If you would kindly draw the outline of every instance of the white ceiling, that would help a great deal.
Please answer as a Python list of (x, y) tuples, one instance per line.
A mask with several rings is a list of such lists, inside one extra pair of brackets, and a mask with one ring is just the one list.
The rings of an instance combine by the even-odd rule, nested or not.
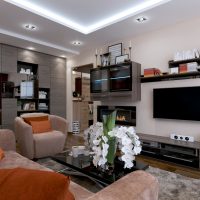
[[(7, 0), (5, 1), (0, 1), (0, 42), (25, 48), (32, 46), (36, 49), (34, 50), (59, 56), (64, 55), (68, 56), (75, 55), (94, 47), (121, 40), (124, 38), (132, 38), (140, 34), (173, 24), (182, 21), (191, 19), (195, 17), (200, 17), (200, 11), (199, 13), (200, 4), (200, 0), (179, 0), (163, 1), (164, 4), (143, 10), (141, 13), (133, 14), (122, 21), (118, 20), (98, 28), (98, 30), (86, 35), (63, 24), (46, 16), (42, 16), (38, 13), (36, 14), (20, 7), (6, 2), (12, 0)], [(57, 1), (53, 0), (25, 0), (28, 2), (46, 9), (57, 16), (61, 16), (85, 28), (89, 27), (104, 19), (115, 15), (131, 7), (132, 8), (140, 3), (146, 3), (152, 1), (152, 0), (102, 0), (61, 0)], [(28, 31), (23, 28), (23, 26), (28, 23), (33, 24), (39, 28), (35, 31)], [(150, 20), (142, 24), (135, 22), (135, 19), (139, 16), (145, 16)], [(82, 45), (77, 47), (73, 46), (71, 42), (76, 40), (82, 41)], [(19, 3), (22, 0), (18, 0)]]

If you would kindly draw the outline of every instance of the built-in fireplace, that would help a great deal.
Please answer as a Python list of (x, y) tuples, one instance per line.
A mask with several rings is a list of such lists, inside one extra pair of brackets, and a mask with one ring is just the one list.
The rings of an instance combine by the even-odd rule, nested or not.
[(117, 111), (116, 118), (116, 123), (117, 125), (121, 125), (136, 126), (136, 107), (134, 106), (98, 106), (97, 109), (97, 121), (102, 122), (103, 115), (107, 115), (114, 111), (115, 110)]

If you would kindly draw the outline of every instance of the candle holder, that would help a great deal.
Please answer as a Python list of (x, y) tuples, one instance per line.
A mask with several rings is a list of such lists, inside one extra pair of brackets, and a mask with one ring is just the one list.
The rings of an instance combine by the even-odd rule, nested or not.
[(129, 46), (129, 58), (131, 62), (131, 52), (132, 48), (133, 47)]
[(97, 68), (97, 64), (98, 54), (95, 54), (96, 62), (96, 66)]

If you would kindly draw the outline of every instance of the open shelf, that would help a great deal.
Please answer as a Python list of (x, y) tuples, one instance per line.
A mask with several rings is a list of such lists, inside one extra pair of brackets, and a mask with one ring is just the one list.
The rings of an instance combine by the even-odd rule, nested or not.
[(175, 80), (187, 79), (194, 78), (200, 78), (200, 72), (186, 72), (188, 73), (172, 74), (168, 74), (160, 75), (156, 76), (146, 77), (141, 76), (141, 83), (152, 82), (166, 81)]
[(38, 68), (38, 64), (29, 63), (25, 62), (17, 61), (17, 72), (21, 74), (34, 75), (36, 76), (37, 74)]
[(142, 147), (142, 150), (141, 154), (161, 160), (170, 162), (194, 168), (200, 170), (200, 143), (196, 141), (195, 142), (179, 141), (171, 139), (167, 137), (137, 133), (140, 138)]
[(187, 63), (196, 62), (200, 65), (200, 58), (195, 58), (191, 59), (177, 61), (174, 61), (172, 60), (168, 62), (169, 66), (169, 68), (178, 67), (179, 67), (180, 63), (181, 64)]

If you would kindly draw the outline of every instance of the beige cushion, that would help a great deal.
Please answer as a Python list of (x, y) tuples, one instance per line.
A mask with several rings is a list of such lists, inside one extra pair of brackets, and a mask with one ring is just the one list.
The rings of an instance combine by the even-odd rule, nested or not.
[(39, 158), (56, 154), (56, 153), (61, 152), (63, 151), (64, 143), (65, 145), (66, 135), (59, 131), (54, 130), (50, 132), (48, 132), (37, 134), (33, 134), (34, 146), (35, 156), (33, 157), (38, 158)]

